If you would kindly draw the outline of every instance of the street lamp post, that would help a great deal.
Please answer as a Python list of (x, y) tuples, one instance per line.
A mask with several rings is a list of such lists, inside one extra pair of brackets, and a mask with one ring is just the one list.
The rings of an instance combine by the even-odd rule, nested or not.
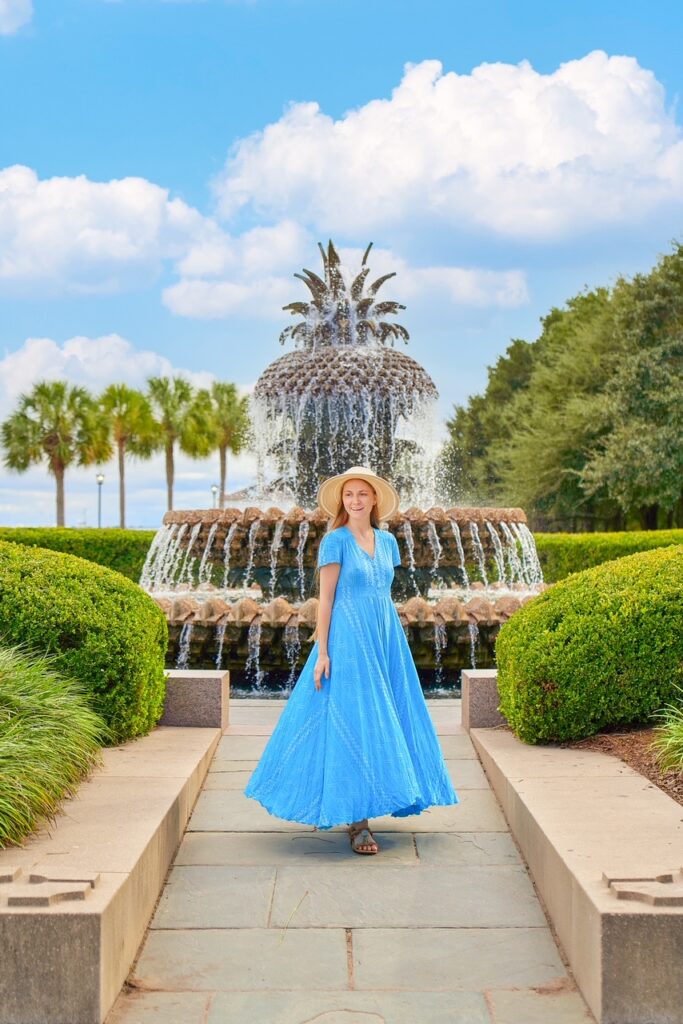
[(105, 478), (104, 474), (100, 472), (96, 476), (96, 480), (98, 487), (98, 505), (97, 524), (98, 528), (101, 528), (101, 518), (102, 496), (102, 486)]
[(213, 509), (217, 509), (217, 497), (219, 489), (218, 485), (215, 484), (211, 486), (211, 490), (213, 499), (213, 503), (212, 505)]

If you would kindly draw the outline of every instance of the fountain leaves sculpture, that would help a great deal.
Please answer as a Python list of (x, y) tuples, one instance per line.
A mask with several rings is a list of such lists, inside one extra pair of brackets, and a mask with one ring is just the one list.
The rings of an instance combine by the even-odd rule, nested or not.
[(369, 465), (393, 481), (406, 501), (419, 501), (419, 487), (430, 487), (434, 453), (429, 447), (430, 430), (425, 427), (439, 392), (428, 374), (416, 361), (392, 348), (396, 340), (409, 341), (407, 328), (389, 319), (406, 307), (394, 300), (377, 301), (378, 292), (396, 273), (386, 273), (368, 285), (370, 244), (363, 255), (360, 271), (351, 279), (345, 273), (338, 253), (331, 240), (326, 250), (319, 246), (323, 262), (323, 278), (308, 269), (294, 276), (303, 281), (310, 293), (310, 302), (294, 301), (283, 308), (300, 320), (281, 331), (280, 342), (293, 341), (296, 349), (272, 363), (257, 381), (252, 402), (253, 436), (259, 455), (263, 490), (267, 463), (275, 463), (275, 480), (270, 483), (305, 507), (314, 503), (320, 481), (355, 464)]

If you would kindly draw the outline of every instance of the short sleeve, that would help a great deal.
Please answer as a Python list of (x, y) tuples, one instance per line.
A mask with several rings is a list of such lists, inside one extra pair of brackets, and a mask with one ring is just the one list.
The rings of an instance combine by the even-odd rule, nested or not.
[(397, 541), (395, 536), (391, 533), (389, 533), (392, 556), (392, 562), (394, 567), (401, 565), (402, 560)]
[(343, 560), (342, 557), (342, 538), (341, 531), (337, 529), (325, 534), (320, 544), (318, 555), (318, 568), (334, 563), (341, 564)]

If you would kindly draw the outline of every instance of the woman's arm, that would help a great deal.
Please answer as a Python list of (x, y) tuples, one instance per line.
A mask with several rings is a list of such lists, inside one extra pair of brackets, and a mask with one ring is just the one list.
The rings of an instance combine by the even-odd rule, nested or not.
[(339, 563), (330, 563), (320, 568), (320, 589), (316, 630), (318, 646), (318, 657), (314, 672), (315, 688), (319, 690), (322, 686), (322, 676), (329, 678), (330, 663), (327, 646), (332, 609), (336, 587), (341, 567)]

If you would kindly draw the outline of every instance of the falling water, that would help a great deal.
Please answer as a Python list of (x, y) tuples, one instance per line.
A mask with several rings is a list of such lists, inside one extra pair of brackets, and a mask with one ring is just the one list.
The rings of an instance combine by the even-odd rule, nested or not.
[(475, 558), (477, 563), (481, 578), (485, 586), (488, 587), (488, 578), (486, 570), (485, 557), (484, 551), (479, 534), (478, 527), (475, 522), (470, 522), (469, 524)]
[(511, 531), (507, 523), (501, 521), (500, 527), (506, 541), (506, 545), (505, 549), (510, 573), (510, 583), (520, 582), (524, 582), (523, 568), (518, 553), (517, 540)]
[(176, 527), (162, 526), (156, 533), (148, 551), (141, 574), (139, 583), (142, 588), (146, 590), (151, 590), (157, 562), (162, 563), (165, 558), (168, 546), (172, 540)]
[(212, 566), (208, 559), (211, 553), (215, 536), (218, 528), (218, 522), (214, 522), (210, 528), (206, 545), (200, 563), (198, 573), (198, 581), (199, 585), (209, 582), (212, 570)]
[(300, 596), (301, 600), (305, 601), (305, 579), (304, 556), (304, 550), (309, 531), (309, 524), (307, 520), (302, 520), (299, 526), (298, 542), (297, 547), (297, 559), (298, 577)]
[(270, 550), (270, 593), (271, 601), (275, 596), (275, 591), (277, 579), (277, 559), (285, 523), (285, 519), (281, 519), (276, 522), (272, 543)]
[(427, 520), (427, 538), (433, 554), (433, 564), (431, 568), (432, 577), (436, 579), (436, 574), (442, 553), (442, 547), (438, 535), (435, 524), (432, 520)]
[(537, 585), (543, 582), (543, 575), (533, 535), (526, 525), (513, 523), (511, 527), (521, 546), (523, 575), (526, 583), (532, 586)]
[(469, 588), (470, 584), (469, 577), (466, 569), (465, 556), (460, 530), (457, 522), (451, 519), (450, 522), (452, 531), (456, 544), (460, 565), (460, 569), (463, 579), (463, 583), (464, 587)]
[(248, 539), (248, 559), (243, 581), (243, 586), (246, 591), (251, 582), (251, 576), (253, 568), (255, 553), (255, 543), (257, 535), (261, 525), (261, 519), (259, 518), (252, 522), (249, 530)]
[(171, 541), (166, 548), (166, 553), (163, 562), (159, 563), (152, 582), (157, 587), (171, 586), (173, 583), (178, 564), (182, 558), (183, 554), (182, 542), (188, 528), (187, 524), (182, 524), (175, 533)]
[(181, 670), (185, 670), (189, 667), (190, 650), (190, 646), (194, 623), (190, 621), (183, 624), (179, 640), (179, 646), (176, 664), (176, 669)]
[(476, 622), (468, 623), (469, 642), (470, 648), (470, 663), (472, 669), (476, 669), (476, 658), (479, 639), (479, 628)]
[(505, 584), (506, 580), (504, 551), (498, 534), (492, 523), (487, 520), (485, 524), (493, 545), (493, 555), (497, 570), (499, 582)]
[(262, 626), (262, 620), (260, 615), (256, 615), (253, 619), (249, 627), (247, 640), (248, 646), (248, 658), (245, 667), (245, 672), (248, 678), (252, 683), (255, 690), (259, 692), (263, 689), (262, 683), (263, 683), (264, 672), (260, 669), (260, 646)]
[(223, 562), (224, 568), (222, 585), (224, 590), (228, 588), (228, 580), (230, 564), (231, 548), (232, 540), (238, 526), (237, 522), (233, 522), (229, 527), (224, 544), (224, 558)]
[(286, 625), (284, 632), (284, 643), (286, 655), (290, 669), (289, 676), (285, 685), (285, 690), (288, 694), (295, 682), (298, 658), (301, 650), (301, 642), (299, 636), (298, 621), (293, 617)]
[(185, 580), (189, 589), (193, 586), (193, 575), (194, 559), (190, 558), (202, 525), (200, 521), (192, 527), (187, 547), (178, 574), (178, 584), (182, 585)]
[(443, 684), (443, 662), (442, 658), (443, 652), (446, 648), (448, 640), (446, 626), (444, 621), (437, 616), (434, 625), (434, 641), (435, 663), (435, 685), (440, 688)]
[(408, 558), (409, 562), (408, 569), (415, 593), (420, 593), (415, 574), (414, 539), (410, 520), (406, 519), (402, 525), (402, 533), (405, 541), (408, 554)]
[(220, 670), (222, 661), (223, 651), (227, 623), (218, 624), (216, 631), (216, 646), (217, 650), (215, 666), (217, 670)]

